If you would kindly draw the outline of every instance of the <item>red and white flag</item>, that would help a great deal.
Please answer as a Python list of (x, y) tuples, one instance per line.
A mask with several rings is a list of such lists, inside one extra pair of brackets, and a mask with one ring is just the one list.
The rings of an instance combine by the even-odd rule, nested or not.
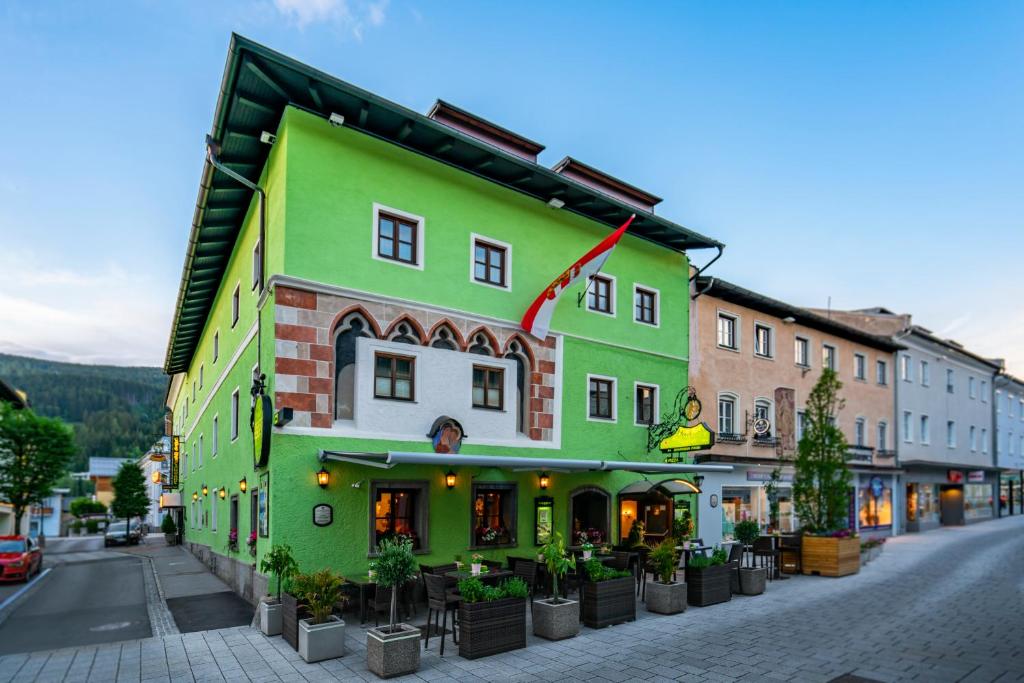
[(551, 319), (559, 298), (564, 291), (582, 279), (585, 281), (600, 271), (622, 236), (635, 218), (634, 213), (613, 233), (609, 235), (561, 274), (540, 294), (527, 310), (521, 322), (522, 329), (541, 340), (547, 337)]

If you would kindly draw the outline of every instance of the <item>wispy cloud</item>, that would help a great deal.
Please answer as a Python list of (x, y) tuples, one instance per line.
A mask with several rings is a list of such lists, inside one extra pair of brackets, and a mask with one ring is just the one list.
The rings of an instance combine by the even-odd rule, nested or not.
[(376, 28), (383, 25), (386, 19), (389, 0), (375, 0), (370, 2), (345, 0), (273, 0), (274, 7), (294, 25), (301, 30), (313, 25), (329, 25), (351, 34), (356, 40), (362, 40), (366, 27)]

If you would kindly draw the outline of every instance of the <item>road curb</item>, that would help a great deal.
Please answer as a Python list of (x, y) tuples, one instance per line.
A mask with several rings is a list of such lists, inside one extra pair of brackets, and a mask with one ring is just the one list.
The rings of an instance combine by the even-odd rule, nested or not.
[(19, 600), (25, 599), (35, 592), (39, 587), (52, 572), (52, 568), (49, 567), (44, 569), (33, 579), (15, 593), (0, 603), (0, 626), (4, 623), (8, 617), (15, 609)]

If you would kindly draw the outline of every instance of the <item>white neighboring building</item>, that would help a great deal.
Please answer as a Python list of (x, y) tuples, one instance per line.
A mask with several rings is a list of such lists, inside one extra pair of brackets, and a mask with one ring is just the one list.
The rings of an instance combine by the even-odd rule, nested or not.
[(994, 406), (996, 428), (994, 443), (997, 467), (1000, 468), (999, 515), (1024, 514), (1024, 488), (1021, 483), (1024, 479), (1024, 381), (1002, 371), (994, 380), (995, 387)]
[(159, 504), (163, 483), (169, 481), (170, 469), (171, 440), (169, 436), (164, 436), (153, 444), (147, 452), (138, 460), (144, 474), (150, 503), (150, 508), (143, 521), (149, 525), (152, 532), (158, 532), (162, 521), (162, 513)]

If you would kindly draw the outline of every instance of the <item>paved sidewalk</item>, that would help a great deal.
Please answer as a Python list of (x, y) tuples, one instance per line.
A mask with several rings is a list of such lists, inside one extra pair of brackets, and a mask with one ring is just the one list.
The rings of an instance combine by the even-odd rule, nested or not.
[[(855, 576), (838, 579), (803, 577), (771, 583), (765, 596), (734, 598), (731, 602), (667, 617), (648, 614), (639, 604), (637, 622), (598, 630), (584, 629), (577, 638), (553, 643), (530, 637), (527, 649), (472, 661), (461, 659), (449, 640), (445, 659), (439, 659), (434, 639), (417, 675), (400, 679), (417, 681), (650, 680), (704, 681), (767, 680), (828, 681), (848, 673), (879, 681), (1024, 681), (1024, 614), (1021, 609), (1024, 557), (1024, 516), (891, 539), (882, 555)], [(365, 667), (365, 631), (349, 627), (346, 657), (310, 666), (279, 637), (267, 638), (251, 628), (241, 627), (0, 658), (0, 681), (274, 681), (375, 680)]]

